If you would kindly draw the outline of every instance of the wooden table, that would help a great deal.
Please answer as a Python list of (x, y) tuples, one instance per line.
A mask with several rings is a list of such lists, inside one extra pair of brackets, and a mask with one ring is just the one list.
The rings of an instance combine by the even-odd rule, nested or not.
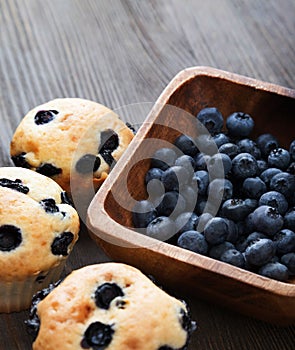
[[(295, 0), (173, 0), (148, 1), (130, 0), (0, 0), (0, 33), (1, 37), (0, 68), (1, 166), (10, 166), (9, 143), (16, 127), (26, 112), (33, 107), (56, 97), (81, 97), (97, 101), (119, 111), (129, 106), (131, 115), (136, 105), (150, 108), (166, 85), (177, 72), (188, 66), (207, 65), (294, 88), (295, 66)], [(282, 328), (242, 316), (218, 306), (193, 298), (187, 298), (192, 309), (193, 317), (199, 325), (198, 331), (194, 334), (190, 349), (219, 350), (254, 350), (258, 349), (273, 350), (295, 350), (295, 326)], [(23, 323), (27, 316), (27, 311), (8, 315), (0, 314), (0, 350), (31, 349), (31, 342)], [(86, 230), (82, 228), (81, 237), (66, 265), (66, 273), (81, 266), (109, 260), (88, 237)], [(144, 117), (144, 113), (131, 121), (140, 123)]]

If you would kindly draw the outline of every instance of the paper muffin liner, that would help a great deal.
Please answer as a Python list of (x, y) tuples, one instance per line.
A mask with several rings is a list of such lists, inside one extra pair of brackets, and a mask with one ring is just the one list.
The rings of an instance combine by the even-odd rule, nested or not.
[(0, 281), (0, 313), (5, 313), (16, 312), (24, 310), (29, 308), (31, 304), (32, 298), (35, 293), (49, 286), (49, 284), (58, 281), (60, 278), (66, 261), (62, 260), (58, 266), (54, 267), (47, 271), (43, 271), (38, 274), (30, 276), (23, 280), (7, 281)]

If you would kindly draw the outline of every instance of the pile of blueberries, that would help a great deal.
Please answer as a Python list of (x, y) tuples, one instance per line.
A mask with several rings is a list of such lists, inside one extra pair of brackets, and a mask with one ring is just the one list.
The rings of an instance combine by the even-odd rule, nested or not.
[(201, 110), (196, 117), (197, 136), (193, 138), (183, 133), (176, 138), (171, 148), (166, 147), (158, 149), (151, 158), (150, 167), (145, 176), (148, 198), (138, 201), (133, 210), (133, 223), (136, 230), (149, 236), (239, 267), (284, 282), (295, 275), (295, 140), (291, 142), (287, 149), (280, 146), (276, 137), (268, 133), (260, 135), (256, 140), (251, 139), (250, 135), (254, 127), (254, 120), (248, 113), (236, 112), (227, 117), (224, 129), (224, 118), (216, 107), (209, 107)]

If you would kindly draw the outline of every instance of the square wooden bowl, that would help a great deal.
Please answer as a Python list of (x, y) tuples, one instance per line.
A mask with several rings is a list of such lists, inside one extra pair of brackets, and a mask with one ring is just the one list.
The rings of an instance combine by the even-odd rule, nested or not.
[(88, 209), (88, 226), (91, 236), (113, 260), (123, 262), (137, 267), (147, 274), (151, 274), (165, 287), (189, 291), (197, 298), (203, 298), (230, 308), (247, 315), (278, 324), (286, 325), (295, 323), (295, 283), (294, 279), (287, 283), (276, 281), (230, 265), (151, 238), (135, 231), (132, 226), (132, 209), (136, 200), (144, 199), (146, 195), (144, 176), (149, 167), (150, 157), (156, 149), (166, 144), (171, 144), (181, 132), (193, 136), (190, 120), (205, 106), (216, 106), (225, 117), (236, 111), (242, 111), (250, 114), (255, 121), (255, 132), (253, 136), (266, 132), (274, 134), (285, 148), (295, 136), (295, 91), (283, 87), (208, 67), (193, 67), (181, 71), (169, 84), (163, 92), (127, 150), (94, 198)]

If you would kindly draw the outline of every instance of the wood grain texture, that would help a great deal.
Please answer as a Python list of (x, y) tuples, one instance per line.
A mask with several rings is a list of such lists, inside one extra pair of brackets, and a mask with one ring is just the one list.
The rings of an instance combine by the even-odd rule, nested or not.
[[(0, 112), (1, 124), (0, 153), (1, 165), (11, 165), (9, 154), (9, 145), (13, 132), (24, 114), (33, 107), (56, 97), (81, 97), (97, 101), (115, 109), (123, 110), (123, 106), (145, 102), (147, 108), (131, 108), (132, 122), (143, 120), (149, 104), (154, 102), (174, 75), (186, 67), (200, 65), (212, 66), (289, 87), (294, 89), (295, 63), (294, 57), (295, 39), (295, 2), (291, 0), (206, 0), (152, 0), (148, 1), (134, 0), (0, 0)], [(294, 350), (295, 327), (281, 328), (248, 318), (201, 301), (197, 297), (188, 297), (194, 318), (198, 321), (199, 329), (195, 334), (190, 349), (235, 350)], [(31, 348), (31, 342), (26, 333), (23, 321), (27, 316), (27, 311), (18, 314), (0, 315), (0, 349), (26, 350)], [(81, 238), (67, 264), (66, 271), (88, 264), (107, 260), (105, 256), (92, 242), (83, 228)], [(130, 109), (125, 107), (127, 118)]]

